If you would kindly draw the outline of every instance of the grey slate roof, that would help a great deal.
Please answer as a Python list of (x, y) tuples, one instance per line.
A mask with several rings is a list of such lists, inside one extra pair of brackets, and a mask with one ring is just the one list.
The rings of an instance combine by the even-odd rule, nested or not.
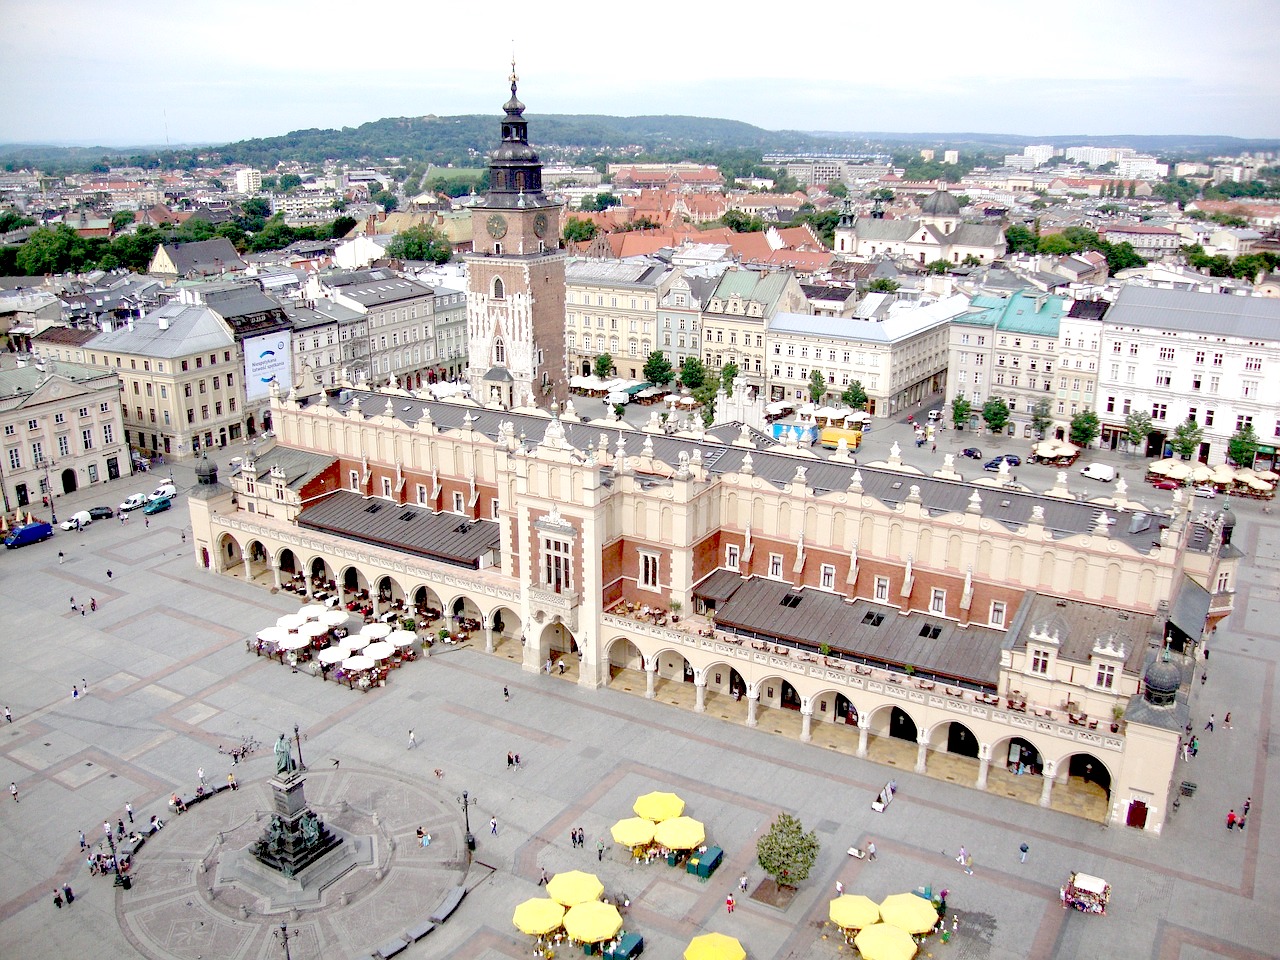
[[(89, 349), (160, 358), (175, 358), (192, 354), (223, 350), (234, 345), (234, 339), (226, 324), (208, 306), (188, 305), (174, 302), (133, 321), (133, 330), (124, 324), (111, 331), (101, 333), (84, 345)], [(160, 319), (167, 320), (167, 329), (160, 329)]]
[(204, 274), (216, 273), (225, 270), (243, 270), (246, 265), (228, 239), (217, 238), (212, 240), (163, 245), (176, 267), (178, 276), (186, 276), (191, 273)]
[[(964, 512), (974, 490), (982, 499), (982, 514), (1012, 530), (1027, 526), (1035, 506), (1043, 507), (1046, 529), (1056, 537), (1093, 533), (1100, 507), (1086, 502), (1049, 497), (1036, 493), (997, 488), (827, 460), (803, 458), (779, 451), (732, 446), (721, 440), (698, 440), (645, 433), (627, 426), (564, 422), (567, 443), (583, 452), (597, 446), (602, 432), (609, 434), (611, 451), (620, 432), (624, 436), (628, 455), (638, 455), (646, 440), (652, 438), (655, 458), (675, 468), (681, 452), (699, 450), (705, 467), (713, 476), (740, 472), (746, 454), (751, 453), (753, 474), (781, 489), (792, 482), (799, 466), (805, 468), (807, 485), (817, 493), (848, 490), (855, 473), (860, 471), (864, 494), (891, 506), (904, 502), (914, 484), (919, 486), (923, 506), (932, 514)], [(393, 416), (412, 427), (427, 408), (438, 429), (460, 430), (468, 413), (474, 430), (496, 441), (501, 423), (513, 422), (516, 436), (524, 435), (528, 446), (540, 443), (549, 420), (545, 417), (416, 398), (393, 397)], [(344, 403), (337, 394), (328, 401), (336, 411), (345, 411), (357, 403), (366, 418), (385, 415), (388, 395), (353, 389)], [(1152, 529), (1130, 534), (1127, 522), (1112, 525), (1108, 536), (1141, 552), (1150, 551), (1157, 533)], [(738, 428), (730, 428), (735, 439)]]
[(1251, 339), (1275, 341), (1280, 338), (1280, 300), (1264, 297), (1247, 297), (1126, 285), (1120, 291), (1115, 303), (1107, 313), (1105, 321), (1109, 326), (1138, 327)]
[(413, 505), (401, 505), (379, 498), (367, 498), (353, 491), (339, 490), (328, 497), (304, 509), (297, 518), (299, 526), (459, 566), (478, 569), (480, 559), (498, 548), (501, 536), (499, 524), (493, 521), (473, 520), (454, 513), (438, 513)]
[[(258, 455), (252, 462), (252, 472), (254, 477), (261, 482), (270, 482), (272, 468), (279, 467), (285, 475), (286, 483), (291, 489), (295, 489), (334, 463), (336, 458), (330, 455), (322, 454), (296, 448), (277, 445)], [(250, 472), (250, 467), (243, 462), (236, 472), (243, 474)]]
[[(1061, 659), (1087, 664), (1096, 641), (1113, 638), (1116, 644), (1123, 643), (1126, 651), (1125, 670), (1135, 674), (1147, 658), (1150, 644), (1162, 640), (1162, 620), (1155, 615), (1144, 615), (1095, 604), (1076, 601), (1068, 602), (1056, 597), (1028, 592), (1019, 608), (1018, 616), (1010, 627), (1011, 644), (1014, 649), (1025, 649), (1029, 632), (1033, 628), (1039, 632), (1058, 633), (1059, 641), (1058, 654)], [(1204, 624), (1202, 616), (1196, 635)]]

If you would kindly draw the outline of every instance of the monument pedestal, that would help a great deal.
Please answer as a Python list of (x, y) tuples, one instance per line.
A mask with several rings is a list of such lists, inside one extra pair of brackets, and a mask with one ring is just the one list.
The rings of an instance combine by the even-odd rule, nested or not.
[(304, 791), (305, 777), (295, 773), (278, 774), (268, 782), (272, 790), (273, 810), (270, 822), (258, 841), (251, 846), (250, 851), (259, 862), (288, 878), (295, 877), (326, 854), (342, 843), (342, 838), (329, 829), (306, 805)]

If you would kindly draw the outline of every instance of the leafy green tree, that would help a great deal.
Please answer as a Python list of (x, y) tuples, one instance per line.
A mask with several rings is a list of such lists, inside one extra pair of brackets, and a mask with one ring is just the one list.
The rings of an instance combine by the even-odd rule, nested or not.
[(961, 263), (962, 266), (980, 266), (983, 264), (983, 260), (977, 255), (970, 253), (965, 256)]
[(814, 368), (811, 372), (808, 387), (810, 397), (812, 402), (816, 403), (820, 402), (827, 392), (828, 386), (826, 379), (821, 370)]
[(1050, 401), (1045, 398), (1038, 399), (1033, 408), (1031, 420), (1032, 427), (1042, 439), (1053, 422)]
[(1151, 416), (1145, 410), (1134, 410), (1125, 417), (1125, 439), (1131, 449), (1139, 449), (1145, 444), (1152, 431), (1153, 423)]
[(1010, 252), (1032, 253), (1036, 250), (1038, 239), (1037, 234), (1023, 225), (1017, 224), (1011, 224), (1004, 229), (1006, 245)]
[(332, 222), (329, 233), (331, 237), (335, 239), (344, 237), (356, 226), (357, 222), (354, 217), (346, 216), (339, 216)]
[(279, 179), (274, 175), (265, 175), (262, 179), (262, 189), (266, 191), (276, 191), (279, 187)]
[(1197, 453), (1203, 438), (1203, 430), (1194, 419), (1189, 418), (1176, 427), (1170, 443), (1176, 453), (1184, 459), (1189, 459)]
[(6, 233), (27, 226), (33, 226), (35, 222), (32, 218), (23, 216), (12, 210), (6, 210), (0, 213), (0, 233)]
[(278, 187), (282, 192), (288, 192), (301, 186), (302, 180), (300, 176), (291, 173), (279, 176)]
[(827, 191), (830, 196), (840, 199), (848, 197), (849, 193), (847, 186), (843, 183), (839, 181), (835, 181), (827, 184)]
[(807, 878), (817, 858), (820, 847), (815, 831), (805, 832), (801, 821), (783, 812), (775, 820), (768, 831), (757, 843), (757, 857), (761, 867), (779, 886), (792, 887)]
[(1260, 441), (1250, 422), (1231, 436), (1228, 442), (1228, 459), (1234, 464), (1247, 467), (1252, 466)]
[(722, 368), (720, 376), (720, 382), (724, 389), (726, 396), (732, 397), (733, 393), (733, 383), (735, 378), (739, 375), (740, 371), (739, 365), (735, 361), (731, 361)]
[(1063, 233), (1057, 233), (1040, 236), (1037, 242), (1036, 250), (1041, 254), (1048, 255), (1067, 255), (1078, 251), (1080, 247)]
[(566, 223), (563, 232), (565, 241), (578, 242), (589, 241), (597, 235), (598, 229), (595, 223), (589, 220), (584, 220), (571, 216)]
[(1085, 410), (1072, 416), (1070, 423), (1069, 436), (1072, 443), (1081, 447), (1088, 447), (1096, 440), (1100, 432), (1100, 424), (1097, 416), (1093, 411)]
[(951, 417), (953, 425), (960, 429), (968, 425), (972, 412), (972, 405), (968, 400), (960, 396), (956, 396), (953, 400), (951, 406)]
[(672, 366), (663, 351), (653, 351), (646, 360), (643, 370), (646, 381), (659, 386), (664, 386), (673, 380), (675, 375)]
[(1123, 270), (1143, 266), (1147, 263), (1146, 259), (1136, 253), (1131, 244), (1127, 240), (1115, 245), (1105, 244), (1103, 251), (1107, 259), (1109, 269), (1113, 274)]
[(940, 259), (927, 263), (925, 268), (928, 273), (938, 275), (945, 275), (951, 268), (952, 264), (944, 259)]
[(719, 384), (718, 379), (711, 378), (705, 381), (698, 387), (692, 390), (691, 394), (701, 405), (700, 411), (704, 424), (708, 426), (714, 421), (715, 405)]
[(78, 236), (67, 224), (60, 224), (55, 229), (41, 228), (33, 231), (29, 238), (20, 248), (16, 258), (18, 267), (23, 274), (31, 276), (79, 270), (83, 263), (85, 245)]
[(878, 188), (870, 191), (869, 198), (874, 201), (887, 202), (891, 202), (896, 198), (893, 190), (886, 188)]
[(128, 210), (122, 210), (114, 213), (111, 218), (111, 226), (113, 232), (117, 232), (133, 224), (135, 220), (135, 215), (134, 211)]
[(376, 192), (370, 198), (371, 202), (377, 203), (383, 207), (385, 212), (391, 212), (398, 208), (398, 199), (394, 194), (387, 190), (383, 189)]
[(874, 292), (891, 293), (896, 292), (900, 287), (900, 283), (890, 278), (878, 277), (872, 279), (868, 285), (868, 292)]
[(427, 261), (438, 264), (447, 263), (452, 257), (452, 246), (446, 238), (428, 224), (421, 224), (403, 231), (395, 236), (387, 245), (387, 256), (394, 259)]
[(603, 353), (596, 357), (593, 364), (593, 372), (596, 377), (602, 380), (608, 379), (613, 376), (614, 361), (612, 357), (609, 353)]
[(693, 390), (702, 385), (706, 378), (705, 366), (699, 358), (694, 356), (687, 356), (681, 361), (679, 381), (686, 388)]
[(750, 215), (738, 210), (729, 209), (720, 217), (721, 223), (735, 233), (760, 232), (764, 230), (765, 226), (763, 219), (755, 215)]
[(994, 433), (999, 433), (1004, 430), (1009, 420), (1010, 410), (1007, 402), (1002, 397), (992, 397), (984, 403), (981, 416), (990, 430)]
[(270, 204), (265, 198), (255, 197), (244, 201), (240, 206), (246, 217), (268, 219), (271, 215), (271, 209)]
[(868, 403), (868, 396), (860, 380), (853, 380), (841, 395), (841, 401), (854, 410), (865, 410)]
[(579, 206), (580, 210), (584, 212), (600, 212), (621, 204), (620, 199), (610, 192), (603, 192), (592, 195), (588, 195), (583, 198)]
[(193, 216), (184, 221), (176, 230), (177, 239), (181, 242), (203, 241), (215, 237), (215, 228), (209, 221), (197, 216)]

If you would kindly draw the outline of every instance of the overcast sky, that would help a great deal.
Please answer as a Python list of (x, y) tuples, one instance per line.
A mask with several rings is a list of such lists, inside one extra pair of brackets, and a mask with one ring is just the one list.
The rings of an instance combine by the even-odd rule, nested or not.
[(1026, 135), (1192, 134), (1280, 138), (1280, 1), (1268, 0), (1076, 0), (1068, 4), (1007, 0), (889, 3), (867, 0), (828, 6), (713, 2), (656, 5), (509, 2), (442, 4), (389, 0), (373, 4), (255, 0), (163, 4), (141, 0), (0, 0), (0, 63), (5, 64), (0, 106), (0, 141), (100, 144), (218, 143), (312, 127), (354, 126), (385, 117), (500, 112), (514, 45), (522, 99), (531, 113), (684, 114), (740, 120), (769, 129), (984, 132)]

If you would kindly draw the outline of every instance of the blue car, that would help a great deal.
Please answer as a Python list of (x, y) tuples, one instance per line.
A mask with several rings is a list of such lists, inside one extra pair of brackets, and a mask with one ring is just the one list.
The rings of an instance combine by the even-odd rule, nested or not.
[(1010, 467), (1016, 467), (1021, 465), (1021, 459), (1017, 455), (1001, 455), (987, 462), (984, 466), (984, 470), (989, 471), (998, 471), (1002, 462), (1007, 462)]
[(143, 510), (144, 515), (153, 515), (170, 509), (172, 505), (172, 500), (167, 497), (161, 497), (146, 504)]

